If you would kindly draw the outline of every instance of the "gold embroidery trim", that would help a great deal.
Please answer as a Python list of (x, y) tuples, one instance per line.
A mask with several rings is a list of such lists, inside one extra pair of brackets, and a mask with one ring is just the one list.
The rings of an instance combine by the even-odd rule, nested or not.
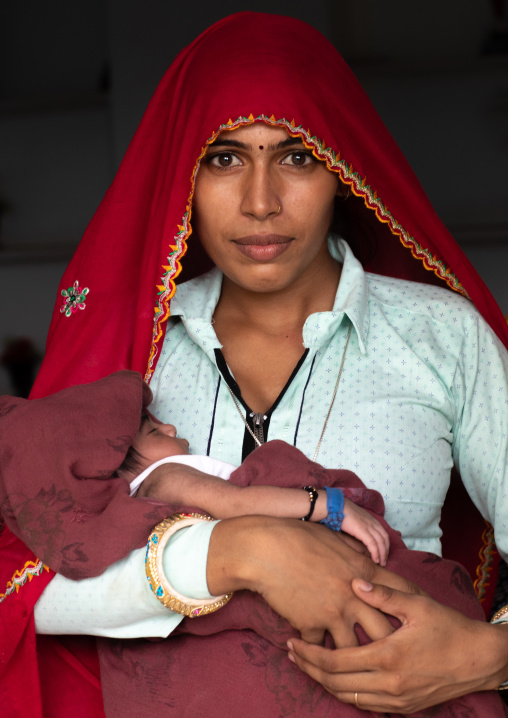
[(27, 581), (30, 582), (34, 577), (39, 576), (45, 571), (49, 571), (49, 567), (44, 564), (40, 559), (36, 561), (27, 561), (21, 570), (17, 570), (14, 574), (11, 580), (7, 583), (5, 593), (0, 593), (0, 604), (10, 595), (15, 592), (17, 593), (21, 587), (25, 585)]

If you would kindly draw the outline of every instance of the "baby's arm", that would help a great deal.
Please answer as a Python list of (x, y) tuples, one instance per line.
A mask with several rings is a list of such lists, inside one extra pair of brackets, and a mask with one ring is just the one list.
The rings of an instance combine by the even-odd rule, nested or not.
[[(284, 488), (272, 486), (259, 486), (239, 487), (223, 479), (200, 471), (184, 464), (170, 463), (157, 467), (145, 480), (138, 491), (137, 496), (149, 496), (169, 503), (200, 507), (215, 518), (224, 519), (247, 515), (260, 515), (284, 518), (293, 518), (300, 519), (308, 514), (310, 509), (309, 493), (301, 489)], [(347, 499), (344, 499), (342, 530), (357, 538), (366, 546), (375, 562), (385, 565), (389, 547), (389, 540), (387, 532), (371, 514)], [(328, 517), (328, 499), (326, 490), (319, 490), (311, 521), (318, 522)]]
[[(225, 519), (246, 515), (261, 515), (284, 518), (301, 518), (309, 513), (310, 507), (309, 493), (300, 489), (294, 489), (271, 486), (259, 486), (239, 487), (223, 479), (200, 471), (187, 465), (172, 462), (157, 467), (145, 480), (137, 492), (137, 496), (148, 496), (170, 503), (191, 506), (199, 506), (215, 518)], [(324, 490), (319, 491), (311, 521), (319, 521), (327, 517), (327, 498)]]

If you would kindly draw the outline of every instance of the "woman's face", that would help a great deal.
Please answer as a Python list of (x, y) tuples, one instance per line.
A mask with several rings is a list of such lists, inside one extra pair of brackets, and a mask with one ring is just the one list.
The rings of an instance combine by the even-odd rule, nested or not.
[(330, 262), (326, 241), (333, 214), (334, 196), (340, 193), (338, 178), (304, 146), (299, 138), (293, 138), (283, 129), (258, 123), (223, 132), (209, 148), (203, 159), (196, 178), (193, 222), (205, 251), (227, 278), (237, 285), (251, 291), (264, 292), (278, 291), (315, 274), (324, 263)]

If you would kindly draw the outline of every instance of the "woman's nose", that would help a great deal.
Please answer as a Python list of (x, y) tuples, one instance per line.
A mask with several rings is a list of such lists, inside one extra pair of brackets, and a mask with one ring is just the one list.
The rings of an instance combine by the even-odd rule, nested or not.
[(261, 221), (266, 219), (271, 216), (279, 214), (281, 210), (281, 205), (271, 174), (269, 166), (252, 166), (244, 179), (243, 195), (241, 203), (241, 210), (243, 214), (250, 215)]

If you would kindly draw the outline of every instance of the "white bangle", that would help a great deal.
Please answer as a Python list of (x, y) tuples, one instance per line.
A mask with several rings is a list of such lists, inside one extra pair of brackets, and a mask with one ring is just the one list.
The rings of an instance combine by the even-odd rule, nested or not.
[(154, 595), (169, 609), (188, 617), (197, 617), (211, 613), (223, 607), (231, 598), (233, 593), (225, 594), (207, 599), (193, 599), (182, 595), (172, 587), (164, 573), (162, 560), (164, 549), (170, 537), (179, 530), (203, 521), (213, 521), (214, 519), (206, 515), (191, 513), (193, 514), (175, 514), (162, 521), (155, 527), (148, 540), (145, 562), (147, 580)]

